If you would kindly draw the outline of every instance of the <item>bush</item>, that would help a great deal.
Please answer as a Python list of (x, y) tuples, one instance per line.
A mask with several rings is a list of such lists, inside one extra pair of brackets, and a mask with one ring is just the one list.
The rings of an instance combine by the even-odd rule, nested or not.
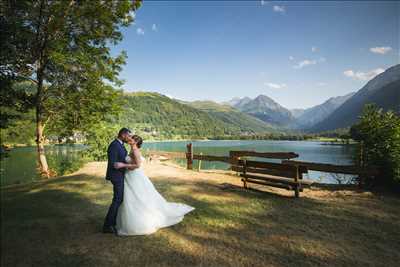
[(91, 159), (96, 161), (100, 161), (107, 160), (107, 149), (110, 142), (116, 137), (118, 132), (121, 128), (119, 126), (111, 123), (100, 123), (86, 131), (86, 145), (88, 145), (88, 149), (85, 152), (86, 156)]
[(85, 156), (83, 151), (78, 151), (80, 152), (76, 152), (68, 153), (66, 157), (60, 156), (62, 157), (53, 156), (49, 156), (47, 157), (48, 163), (52, 171), (54, 176), (60, 176), (72, 173), (80, 169), (88, 160)]
[(351, 131), (351, 135), (354, 140), (359, 141), (359, 166), (366, 167), (377, 166), (380, 174), (376, 177), (366, 178), (365, 183), (369, 186), (385, 186), (394, 189), (400, 190), (400, 117), (391, 111), (385, 112), (374, 105), (366, 105), (358, 123), (352, 126)]

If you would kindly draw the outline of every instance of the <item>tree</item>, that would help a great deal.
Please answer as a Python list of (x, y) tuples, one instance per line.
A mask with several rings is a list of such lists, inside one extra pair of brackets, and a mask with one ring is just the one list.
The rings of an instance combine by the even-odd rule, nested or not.
[(362, 155), (360, 165), (364, 167), (368, 167), (377, 166), (379, 169), (379, 173), (378, 177), (371, 177), (365, 182), (370, 186), (387, 186), (400, 188), (400, 117), (391, 111), (385, 112), (374, 105), (366, 105), (361, 116), (360, 117), (359, 122), (351, 127), (351, 135), (353, 139), (359, 141), (361, 151), (356, 152)]
[(83, 129), (92, 123), (100, 120), (108, 113), (117, 112), (118, 106), (113, 102), (118, 96), (118, 91), (112, 89), (121, 85), (117, 75), (125, 61), (126, 53), (113, 57), (110, 53), (109, 44), (115, 44), (122, 39), (121, 26), (128, 26), (133, 20), (135, 12), (142, 2), (129, 0), (107, 1), (94, 0), (88, 1), (73, 0), (67, 1), (40, 0), (36, 1), (18, 0), (6, 0), (1, 2), (1, 51), (0, 64), (2, 93), (2, 102), (24, 101), (23, 97), (17, 97), (14, 93), (14, 85), (21, 81), (28, 81), (34, 85), (34, 94), (29, 100), (34, 107), (36, 119), (36, 139), (40, 171), (45, 175), (50, 176), (44, 149), (45, 133), (46, 126), (50, 125), (54, 128), (62, 128), (69, 132), (75, 129)]

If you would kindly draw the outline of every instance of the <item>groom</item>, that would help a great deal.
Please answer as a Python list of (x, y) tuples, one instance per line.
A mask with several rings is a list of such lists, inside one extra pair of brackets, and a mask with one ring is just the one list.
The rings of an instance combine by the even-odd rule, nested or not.
[(121, 204), (123, 200), (124, 186), (124, 177), (126, 169), (134, 169), (135, 165), (126, 163), (125, 159), (127, 155), (127, 151), (123, 143), (128, 143), (131, 139), (132, 134), (130, 130), (126, 128), (122, 128), (119, 132), (117, 138), (113, 141), (110, 144), (107, 151), (108, 158), (108, 162), (106, 175), (106, 179), (110, 181), (113, 185), (113, 198), (104, 222), (103, 229), (103, 233), (112, 233), (117, 234), (116, 227), (116, 220), (118, 209)]

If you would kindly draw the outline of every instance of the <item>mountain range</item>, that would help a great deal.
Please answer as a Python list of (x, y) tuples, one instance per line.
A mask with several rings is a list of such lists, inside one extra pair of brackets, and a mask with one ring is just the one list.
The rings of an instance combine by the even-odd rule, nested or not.
[(225, 136), (240, 135), (248, 135), (256, 133), (264, 133), (277, 131), (273, 127), (249, 115), (243, 113), (230, 107), (211, 102), (196, 102), (192, 103), (177, 100), (158, 93), (148, 92), (137, 92), (133, 93), (125, 93), (123, 96), (125, 103), (125, 107), (119, 117), (115, 119), (116, 123), (130, 127), (142, 135), (147, 138), (151, 136), (157, 138), (165, 139), (194, 138), (199, 138), (197, 139)]
[(355, 93), (351, 93), (344, 96), (333, 97), (321, 104), (307, 109), (294, 109), (290, 110), (282, 106), (267, 96), (261, 95), (253, 99), (248, 97), (242, 98), (235, 98), (226, 103), (245, 113), (255, 117), (271, 125), (278, 127), (282, 127), (290, 129), (307, 129), (322, 121), (326, 118), (337, 108), (353, 95)]
[(295, 118), (290, 111), (279, 104), (266, 95), (260, 95), (253, 99), (247, 97), (240, 99), (234, 99), (228, 102), (231, 106), (239, 110), (244, 113), (248, 114), (270, 124), (282, 127), (286, 126), (293, 122)]
[(355, 94), (346, 101), (333, 112), (328, 117), (311, 128), (312, 131), (316, 132), (348, 127), (356, 122), (359, 115), (360, 115), (365, 104), (372, 103), (385, 110), (392, 110), (400, 114), (400, 63), (388, 69), (371, 80)]
[[(292, 126), (292, 128), (301, 129), (307, 129), (326, 119), (326, 118), (340, 106), (356, 93), (352, 92), (344, 96), (333, 97), (321, 104), (307, 109), (291, 110), (292, 114), (296, 117), (296, 121)], [(297, 117), (293, 114), (298, 114)]]
[(321, 104), (307, 109), (294, 109), (290, 110), (282, 106), (266, 95), (260, 95), (253, 99), (248, 97), (236, 98), (224, 103), (219, 103), (211, 101), (195, 101), (191, 102), (172, 99), (161, 94), (146, 92), (128, 93), (123, 97), (127, 99), (127, 107), (119, 120), (127, 125), (134, 125), (134, 128), (141, 128), (146, 133), (163, 138), (200, 138), (233, 135), (249, 135), (259, 133), (266, 133), (288, 131), (318, 132), (350, 127), (355, 123), (365, 104), (374, 103), (385, 110), (393, 110), (400, 113), (400, 64), (388, 69), (371, 80), (360, 90), (343, 96), (332, 97)]
[(295, 109), (289, 110), (277, 103), (267, 96), (261, 95), (253, 99), (248, 97), (240, 98), (235, 98), (226, 103), (243, 112), (260, 119), (274, 126), (294, 130), (302, 130), (312, 132), (318, 132), (346, 128), (355, 123), (365, 104), (372, 103), (385, 110), (393, 110), (400, 113), (400, 63), (388, 69), (371, 80), (362, 88), (358, 92), (353, 92), (343, 96), (332, 97), (323, 103), (307, 109)]

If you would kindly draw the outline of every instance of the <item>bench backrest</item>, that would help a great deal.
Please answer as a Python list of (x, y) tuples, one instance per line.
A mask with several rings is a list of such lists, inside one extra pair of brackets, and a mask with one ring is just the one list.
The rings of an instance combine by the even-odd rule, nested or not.
[(307, 168), (302, 166), (290, 165), (283, 164), (279, 163), (264, 162), (248, 160), (237, 160), (236, 165), (232, 165), (232, 170), (243, 173), (248, 174), (264, 174), (269, 175), (278, 176), (295, 179), (296, 177), (301, 179), (303, 173), (307, 173)]

